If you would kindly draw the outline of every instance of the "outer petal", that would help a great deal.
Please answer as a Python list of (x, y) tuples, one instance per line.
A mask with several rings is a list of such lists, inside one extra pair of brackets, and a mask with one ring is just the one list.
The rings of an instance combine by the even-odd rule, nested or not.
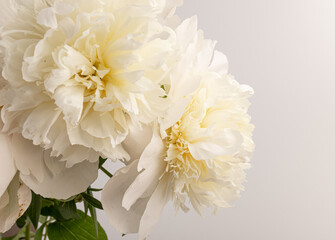
[(216, 72), (220, 74), (220, 75), (227, 74), (228, 74), (228, 61), (226, 56), (222, 53), (218, 51), (214, 51), (214, 54), (212, 62), (209, 68), (210, 71)]
[(13, 158), (12, 153), (12, 149), (10, 144), (11, 138), (5, 134), (0, 133), (0, 151), (1, 155), (0, 160), (0, 196), (2, 196), (5, 191), (12, 180), (16, 172), (16, 167), (15, 167)]
[(52, 174), (47, 170), (50, 169), (45, 166), (45, 177), (43, 182), (38, 182), (33, 176), (29, 175), (25, 175), (21, 174), (22, 180), (35, 192), (43, 196), (48, 198), (67, 199), (86, 190), (88, 186), (92, 184), (96, 179), (98, 175), (98, 162), (94, 163), (90, 163), (86, 161), (80, 163), (75, 165), (71, 168), (66, 168), (64, 162), (60, 162), (60, 158), (53, 158), (45, 155), (45, 164), (53, 167), (54, 173)]
[(147, 146), (150, 142), (152, 136), (152, 132), (153, 130), (151, 126), (147, 125), (143, 125), (142, 128), (134, 124), (130, 121), (128, 121), (129, 131), (129, 133), (126, 138), (122, 143), (122, 145), (126, 152), (130, 155), (130, 159), (133, 160), (139, 159), (142, 153)]
[(34, 144), (47, 144), (51, 141), (47, 138), (48, 132), (49, 134), (50, 129), (60, 115), (60, 110), (55, 110), (55, 106), (52, 102), (48, 102), (40, 105), (31, 112), (29, 116), (26, 120), (23, 126), (23, 130), (22, 134), (25, 138), (33, 140)]
[(180, 24), (176, 30), (176, 33), (178, 37), (178, 43), (181, 48), (184, 49), (188, 46), (195, 36), (197, 32), (197, 27), (198, 23), (197, 20), (197, 16), (192, 16), (192, 17), (185, 20)]
[(243, 142), (243, 138), (241, 134), (237, 131), (232, 129), (224, 129), (223, 131), (217, 132), (216, 136), (212, 134), (206, 137), (200, 135), (199, 141), (195, 141), (188, 145), (190, 152), (195, 159), (200, 160), (206, 159), (210, 159), (217, 156), (231, 155), (236, 153), (240, 148)]
[(0, 22), (0, 26), (1, 26), (8, 24), (13, 18), (14, 20), (15, 14), (15, 1), (11, 0), (7, 1), (0, 1), (0, 16), (1, 14)]
[(33, 145), (31, 140), (24, 139), (20, 134), (14, 134), (13, 139), (14, 145), (12, 145), (13, 151), (13, 155), (15, 162), (16, 166), (22, 175), (32, 175), (38, 181), (43, 182), (45, 173), (43, 163), (43, 152), (41, 147)]
[(149, 200), (145, 211), (141, 219), (139, 233), (139, 239), (141, 240), (145, 240), (148, 235), (152, 232), (159, 219), (159, 218), (168, 199), (169, 188), (169, 184), (167, 175), (160, 180), (160, 181), (157, 187), (153, 193)]
[(137, 169), (138, 159), (127, 166), (118, 171), (106, 185), (102, 193), (102, 203), (107, 214), (110, 222), (120, 233), (139, 233), (139, 239), (143, 240), (150, 234), (157, 222), (165, 205), (168, 198), (169, 181), (166, 174), (153, 189), (151, 193), (146, 197), (139, 198), (131, 207), (128, 211), (122, 207), (122, 200), (125, 193), (138, 174)]
[(133, 162), (129, 165), (119, 170), (109, 181), (105, 186), (102, 192), (102, 196), (101, 200), (105, 211), (109, 219), (110, 224), (114, 226), (120, 233), (138, 233), (141, 218), (145, 210), (146, 205), (149, 199), (150, 198), (143, 198), (138, 200), (132, 207), (129, 211), (122, 207), (122, 201), (124, 194), (130, 185), (135, 179), (138, 174), (137, 169), (138, 160)]
[(42, 10), (41, 10), (38, 15), (37, 18), (37, 22), (41, 25), (45, 25), (43, 26), (49, 27), (54, 29), (57, 28), (57, 20), (55, 12), (54, 13), (53, 8), (46, 8)]
[(0, 233), (8, 231), (15, 223), (18, 218), (21, 217), (26, 210), (29, 206), (31, 201), (31, 192), (29, 188), (20, 181), (18, 173), (12, 181), (5, 192), (0, 198)]
[(135, 180), (129, 187), (125, 193), (124, 197), (122, 201), (122, 206), (128, 210), (129, 210), (138, 199), (151, 195), (154, 190), (157, 186), (159, 179), (162, 175), (165, 169), (166, 165), (164, 158), (166, 149), (164, 144), (162, 140), (156, 130), (154, 133), (151, 141), (142, 154), (137, 167), (139, 173)]
[(15, 141), (14, 157), (18, 168), (21, 173), (20, 177), (24, 183), (28, 186), (36, 193), (49, 198), (66, 199), (74, 195), (86, 190), (88, 186), (96, 180), (98, 173), (98, 162), (92, 163), (85, 161), (75, 165), (70, 168), (66, 168), (66, 164), (60, 157), (56, 158), (50, 156), (51, 150), (46, 151), (41, 147), (33, 145), (31, 141), (24, 139), (18, 135), (14, 135)]

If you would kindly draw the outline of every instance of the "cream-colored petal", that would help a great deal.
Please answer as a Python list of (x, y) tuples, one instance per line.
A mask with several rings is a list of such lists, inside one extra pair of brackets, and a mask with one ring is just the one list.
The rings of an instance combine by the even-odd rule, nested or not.
[(102, 196), (101, 201), (110, 223), (118, 231), (121, 233), (137, 233), (139, 229), (140, 221), (143, 214), (149, 198), (143, 198), (138, 200), (132, 207), (129, 211), (122, 207), (122, 201), (124, 194), (130, 185), (135, 179), (138, 173), (137, 168), (138, 161), (134, 161), (129, 165), (117, 171), (115, 175), (111, 178), (105, 186), (102, 192)]
[(84, 97), (85, 87), (81, 86), (62, 86), (58, 88), (57, 88), (54, 95), (55, 102), (57, 106), (61, 109), (64, 116), (64, 120), (69, 123), (76, 126), (81, 118), (81, 116), (83, 109), (83, 103)]
[(197, 20), (197, 16), (193, 16), (193, 17), (187, 19), (183, 21), (180, 25), (176, 30), (177, 37), (180, 48), (183, 49), (187, 48), (191, 41), (193, 41), (194, 38), (198, 30), (197, 29), (197, 24), (198, 26)]
[(0, 233), (3, 233), (9, 230), (15, 223), (18, 218), (20, 218), (29, 206), (31, 201), (31, 192), (29, 188), (21, 182), (19, 178), (19, 174), (17, 174), (11, 182), (6, 191), (7, 192), (0, 197), (0, 202), (3, 202), (3, 198), (8, 198), (7, 204), (1, 204), (2, 206), (0, 209)]
[[(113, 116), (111, 112), (104, 112), (102, 113), (91, 110), (85, 117), (85, 118), (81, 120), (80, 127), (86, 131), (86, 132), (95, 137), (100, 138), (110, 138), (111, 140), (112, 145), (114, 146), (119, 143), (116, 143), (116, 138), (119, 132), (121, 134), (122, 129), (117, 129), (115, 125), (114, 124), (114, 120)], [(126, 131), (125, 134), (126, 136)]]
[(42, 182), (46, 173), (45, 173), (44, 169), (43, 156), (43, 149), (39, 146), (33, 145), (32, 141), (24, 138), (19, 134), (13, 134), (13, 155), (15, 162), (16, 166), (21, 173), (21, 174), (33, 176), (36, 180)]
[[(214, 157), (228, 155), (234, 155), (240, 148), (243, 142), (243, 138), (241, 134), (237, 131), (232, 129), (223, 129), (225, 130), (215, 132), (213, 129), (213, 133), (206, 135), (208, 136), (203, 136), (199, 133), (199, 139), (194, 139), (193, 142), (188, 145), (190, 152), (194, 158), (198, 160), (211, 159)], [(208, 129), (206, 132), (210, 132)]]
[(154, 192), (152, 194), (148, 202), (140, 223), (139, 234), (139, 240), (145, 240), (148, 235), (152, 232), (158, 221), (160, 217), (166, 203), (168, 199), (169, 189), (169, 183), (167, 175), (165, 175), (160, 181)]
[(57, 21), (56, 15), (53, 8), (44, 8), (46, 9), (41, 10), (38, 15), (37, 18), (37, 23), (41, 25), (55, 29), (58, 26)]
[(16, 13), (15, 9), (15, 5), (16, 5), (14, 0), (11, 0), (7, 1), (0, 1), (0, 16), (1, 14), (0, 22), (0, 26), (6, 25), (7, 24), (11, 22), (15, 17), (15, 13)]
[(123, 148), (127, 151), (130, 156), (130, 160), (134, 160), (139, 159), (144, 150), (150, 142), (152, 137), (153, 131), (152, 126), (146, 125), (139, 126), (135, 124), (130, 120), (126, 121), (128, 122), (129, 131), (128, 135), (122, 143)]
[(67, 199), (75, 195), (85, 191), (96, 179), (98, 175), (98, 162), (92, 163), (85, 161), (77, 164), (70, 168), (66, 168), (65, 163), (61, 161), (61, 158), (50, 157), (50, 151), (44, 151), (44, 157), (43, 162), (39, 162), (43, 166), (44, 174), (44, 178), (42, 182), (37, 181), (32, 175), (27, 175), (21, 174), (21, 178), (24, 183), (28, 186), (36, 193), (48, 198)]
[(137, 167), (138, 171), (138, 175), (134, 181), (129, 187), (125, 193), (124, 197), (122, 201), (122, 206), (128, 210), (129, 210), (138, 199), (143, 198), (149, 196), (153, 192), (157, 185), (160, 177), (161, 177), (164, 171), (166, 166), (166, 162), (164, 160), (166, 148), (156, 129), (154, 133), (150, 143), (145, 149), (141, 156)]
[(6, 134), (2, 133), (0, 133), (0, 151), (1, 155), (0, 160), (0, 197), (4, 193), (10, 183), (15, 175), (16, 171), (16, 169), (13, 158), (11, 143), (12, 140), (11, 137)]
[(209, 66), (209, 70), (213, 72), (216, 72), (221, 75), (229, 73), (228, 72), (228, 62), (227, 58), (223, 53), (216, 50), (214, 53), (213, 59), (211, 65)]
[(66, 159), (62, 159), (62, 155), (58, 158), (50, 156), (52, 150), (44, 150), (42, 147), (33, 145), (32, 141), (25, 139), (18, 134), (14, 134), (13, 139), (14, 144), (13, 146), (14, 150), (13, 153), (16, 165), (20, 172), (20, 176), (23, 182), (28, 186), (36, 193), (45, 197), (61, 199), (66, 199), (74, 195), (86, 190), (88, 186), (96, 180), (98, 173), (98, 165), (97, 156), (95, 162), (91, 163), (82, 158), (80, 163), (73, 165), (69, 168), (66, 167)]
[(57, 110), (55, 105), (51, 102), (47, 102), (42, 104), (41, 104), (32, 111), (29, 115), (24, 123), (23, 127), (22, 134), (25, 138), (33, 140), (35, 145), (44, 144), (48, 144), (50, 141), (47, 136), (52, 126), (56, 121), (61, 113), (60, 110)]

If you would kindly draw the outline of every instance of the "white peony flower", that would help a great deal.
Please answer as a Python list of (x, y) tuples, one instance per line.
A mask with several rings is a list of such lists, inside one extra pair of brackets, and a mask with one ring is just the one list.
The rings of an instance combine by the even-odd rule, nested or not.
[[(213, 52), (215, 43), (209, 40), (204, 40), (201, 33), (196, 30), (196, 19), (192, 18), (183, 22), (177, 29), (177, 38), (185, 48), (183, 56), (170, 74), (171, 87), (167, 96), (170, 106), (164, 117), (159, 120), (160, 124), (153, 127), (153, 136), (138, 159), (117, 172), (104, 188), (102, 195), (102, 203), (111, 223), (119, 231), (123, 233), (139, 232), (139, 239), (145, 239), (153, 229), (168, 198), (173, 201), (176, 209), (188, 210), (187, 199), (200, 214), (205, 207), (212, 207), (216, 210), (221, 207), (228, 207), (230, 202), (236, 199), (243, 188), (242, 184), (245, 178), (244, 169), (249, 167), (249, 158), (254, 147), (251, 137), (253, 129), (247, 111), (249, 105), (248, 98), (253, 92), (250, 87), (238, 84), (227, 72), (228, 66), (225, 56), (219, 52)], [(137, 149), (132, 155), (136, 157), (141, 150)], [(128, 137), (132, 142), (134, 137), (131, 132)], [(135, 130), (135, 138), (141, 134)], [(147, 137), (147, 129), (143, 133)]]
[(129, 156), (120, 144), (127, 137), (129, 121), (138, 126), (151, 123), (165, 111), (164, 102), (165, 91), (161, 87), (161, 83), (169, 69), (166, 59), (172, 50), (173, 40), (173, 30), (164, 24), (172, 21), (174, 9), (180, 1), (150, 0), (94, 0), (90, 1), (78, 0), (28, 0), (24, 1), (6, 0), (7, 5), (6, 10), (0, 9), (1, 14), (9, 9), (8, 20), (2, 26), (0, 32), (0, 45), (4, 56), (2, 88), (0, 92), (0, 103), (3, 107), (1, 112), (4, 123), (4, 131), (10, 133), (20, 133), (25, 138), (33, 141), (34, 145), (39, 145), (46, 149), (51, 149), (51, 157), (61, 157), (66, 163), (66, 167), (71, 167), (86, 159), (92, 162), (97, 161), (99, 154), (112, 159), (129, 159)]

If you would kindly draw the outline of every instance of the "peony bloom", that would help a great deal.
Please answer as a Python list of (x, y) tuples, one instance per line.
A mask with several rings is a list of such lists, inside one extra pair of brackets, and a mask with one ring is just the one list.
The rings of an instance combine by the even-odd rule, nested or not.
[[(172, 200), (176, 209), (188, 210), (187, 201), (200, 213), (207, 207), (212, 207), (216, 210), (222, 207), (228, 207), (230, 202), (238, 198), (245, 178), (244, 169), (249, 167), (249, 159), (254, 147), (251, 137), (253, 129), (247, 110), (249, 105), (248, 98), (254, 93), (250, 87), (238, 84), (228, 73), (228, 62), (223, 54), (214, 50), (215, 43), (209, 40), (204, 40), (201, 31), (197, 31), (196, 18), (191, 18), (183, 22), (176, 30), (178, 43), (185, 47), (182, 57), (171, 72), (170, 76), (171, 86), (167, 95), (170, 106), (163, 117), (153, 126), (152, 137), (140, 156), (138, 148), (132, 155), (134, 161), (117, 172), (104, 188), (102, 196), (102, 202), (112, 224), (119, 231), (125, 233), (139, 232), (139, 239), (145, 239), (153, 229), (160, 215), (167, 200)], [(140, 136), (139, 132), (134, 131), (128, 137), (125, 143), (133, 141), (132, 136)], [(147, 136), (147, 130), (143, 129), (144, 135)]]
[(5, 10), (9, 20), (2, 24), (0, 31), (0, 43), (3, 66), (0, 98), (1, 112), (4, 125), (3, 131), (11, 134), (17, 133), (45, 149), (50, 149), (50, 156), (59, 158), (66, 163), (66, 167), (71, 167), (85, 160), (92, 162), (98, 161), (98, 154), (113, 159), (129, 159), (128, 153), (120, 146), (128, 134), (129, 122), (138, 126), (151, 123), (165, 111), (165, 92), (161, 86), (169, 67), (166, 60), (172, 50), (173, 32), (167, 24), (173, 24), (172, 14), (179, 1), (152, 0), (115, 0), (111, 1), (103, 0), (86, 1), (82, 0), (28, 0), (24, 1), (6, 0), (6, 10), (0, 9), (2, 15)]

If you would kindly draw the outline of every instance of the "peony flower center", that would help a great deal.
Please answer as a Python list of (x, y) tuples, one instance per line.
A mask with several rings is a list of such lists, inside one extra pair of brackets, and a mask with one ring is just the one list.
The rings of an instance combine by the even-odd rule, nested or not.
[[(63, 50), (67, 53), (63, 55), (62, 61), (64, 65), (73, 70), (73, 74), (65, 84), (65, 86), (81, 86), (85, 88), (84, 93), (84, 102), (98, 102), (107, 97), (109, 98), (109, 103), (119, 104), (119, 101), (115, 97), (114, 91), (113, 87), (120, 87), (123, 83), (122, 79), (117, 77), (117, 71), (111, 67), (106, 65), (106, 61), (112, 57), (102, 53), (105, 50), (96, 44), (89, 44), (83, 49), (73, 48), (66, 45)], [(58, 54), (62, 54), (61, 50)]]
[(194, 180), (199, 179), (200, 175), (206, 173), (206, 167), (203, 161), (195, 160), (191, 153), (188, 146), (189, 144), (184, 133), (180, 129), (181, 123), (179, 122), (174, 125), (174, 126), (167, 130), (168, 135), (167, 139), (168, 151), (167, 158), (166, 156), (165, 160), (167, 164), (166, 172), (172, 173), (175, 178), (179, 178), (183, 176)]

